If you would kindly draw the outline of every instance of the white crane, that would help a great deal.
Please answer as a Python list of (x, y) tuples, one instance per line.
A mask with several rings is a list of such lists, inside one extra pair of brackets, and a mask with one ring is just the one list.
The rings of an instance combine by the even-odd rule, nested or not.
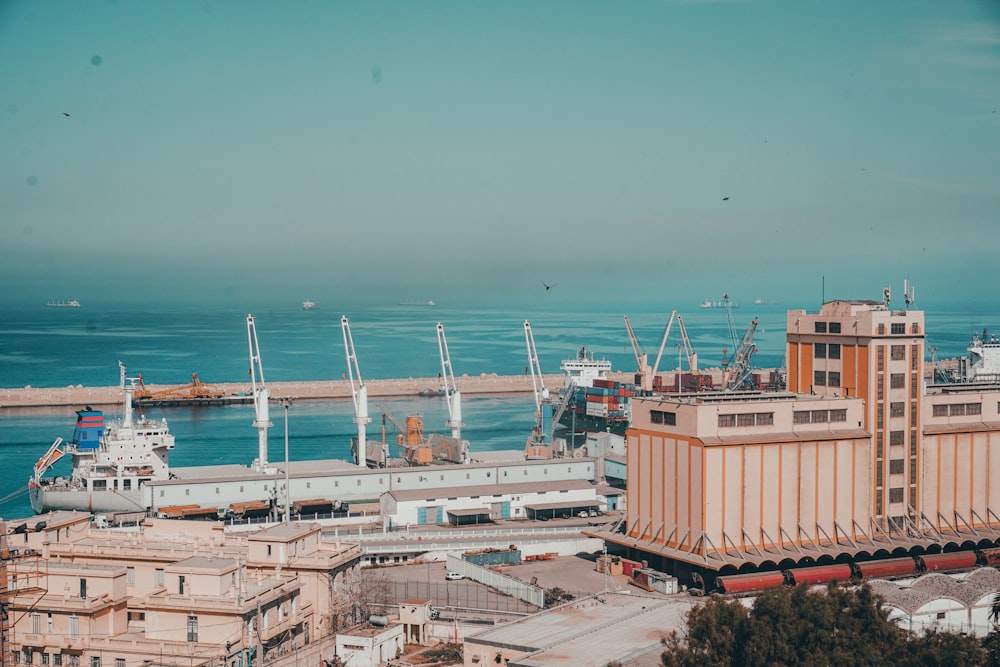
[(729, 391), (742, 389), (753, 388), (752, 367), (752, 357), (756, 350), (756, 345), (752, 340), (758, 324), (758, 318), (755, 317), (747, 329), (734, 355), (733, 362), (725, 382), (724, 390)]
[(648, 356), (641, 348), (627, 315), (623, 317), (636, 358), (641, 381), (641, 388), (646, 391), (652, 391), (654, 379), (657, 373), (660, 361), (670, 333), (677, 311), (673, 310), (668, 320), (655, 363), (651, 368), (648, 363)]
[(544, 407), (549, 401), (549, 392), (545, 385), (529, 320), (524, 320), (524, 326), (530, 370), (532, 377), (533, 389), (536, 406), (536, 421), (528, 445), (544, 445), (544, 433), (543, 429), (544, 415)]
[[(678, 314), (677, 321), (681, 336), (683, 351), (689, 366), (689, 372), (693, 374), (698, 374), (698, 363), (697, 354), (694, 350), (684, 326), (682, 317)], [(678, 371), (682, 370), (678, 364)]]
[(251, 382), (253, 399), (255, 411), (255, 419), (252, 425), (258, 430), (258, 457), (255, 463), (255, 468), (262, 473), (268, 466), (268, 429), (273, 425), (269, 418), (269, 391), (265, 385), (254, 318), (250, 313), (247, 318)]
[(442, 368), (442, 379), (446, 405), (448, 409), (449, 417), (447, 425), (451, 430), (451, 435), (457, 440), (461, 440), (461, 429), (463, 425), (461, 411), (461, 397), (456, 385), (449, 353), (443, 324), (439, 322), (436, 324), (438, 344)]
[(344, 342), (348, 373), (355, 410), (354, 422), (357, 426), (358, 432), (355, 459), (358, 466), (365, 467), (367, 460), (366, 425), (371, 423), (368, 411), (367, 389), (362, 379), (356, 356), (347, 316), (342, 316), (341, 322)]

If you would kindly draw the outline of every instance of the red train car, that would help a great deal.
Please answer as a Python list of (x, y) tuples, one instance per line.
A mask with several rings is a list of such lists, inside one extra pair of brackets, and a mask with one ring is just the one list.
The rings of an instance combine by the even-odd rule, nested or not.
[(1000, 567), (1000, 548), (989, 548), (980, 550), (982, 558), (981, 564), (990, 567)]
[(918, 562), (912, 557), (895, 558), (860, 562), (855, 563), (856, 572), (864, 579), (881, 578), (894, 578), (910, 576), (919, 574)]
[(853, 572), (851, 564), (839, 564), (790, 569), (789, 572), (793, 580), (789, 583), (810, 585), (821, 584), (826, 584), (833, 580), (840, 582), (847, 582), (852, 578)]
[(924, 555), (919, 557), (926, 572), (945, 571), (945, 572), (969, 569), (976, 567), (978, 563), (978, 557), (975, 551), (960, 551), (945, 553)]
[(768, 572), (759, 572), (743, 574), (719, 576), (715, 578), (716, 586), (721, 593), (747, 593), (780, 586), (786, 582), (785, 572), (780, 571), (772, 571)]

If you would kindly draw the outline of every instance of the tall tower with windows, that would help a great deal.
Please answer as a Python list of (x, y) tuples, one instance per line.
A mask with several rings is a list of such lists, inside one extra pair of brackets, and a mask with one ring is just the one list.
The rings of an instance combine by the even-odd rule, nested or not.
[[(882, 301), (836, 300), (825, 303), (817, 314), (795, 309), (787, 314), (787, 335), (788, 390), (794, 392), (857, 397), (865, 400), (864, 423), (857, 425), (872, 432), (872, 453), (871, 505), (875, 519), (884, 531), (902, 533), (920, 510), (920, 436), (921, 428), (920, 399), (923, 374), (924, 335), (924, 312), (891, 309), (887, 287)], [(854, 480), (858, 485), (866, 480)]]

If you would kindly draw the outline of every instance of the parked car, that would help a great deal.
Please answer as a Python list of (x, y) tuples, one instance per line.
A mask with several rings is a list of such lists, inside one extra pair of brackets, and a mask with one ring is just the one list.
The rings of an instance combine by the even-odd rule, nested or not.
[(581, 518), (587, 518), (590, 516), (587, 511), (581, 511), (579, 512), (578, 512), (577, 516)]
[(459, 580), (464, 579), (464, 575), (462, 573), (453, 571), (448, 571), (445, 576), (446, 580)]
[(589, 515), (591, 517), (595, 517), (599, 516), (599, 512), (596, 510), (590, 510)]

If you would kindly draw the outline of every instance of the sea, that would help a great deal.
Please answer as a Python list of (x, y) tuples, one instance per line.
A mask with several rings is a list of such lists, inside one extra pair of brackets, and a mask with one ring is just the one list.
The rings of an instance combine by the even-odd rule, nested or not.
[[(635, 371), (638, 362), (623, 319), (627, 315), (640, 348), (663, 372), (686, 366), (677, 324), (660, 351), (670, 311), (652, 303), (646, 306), (605, 303), (560, 308), (437, 302), (433, 307), (389, 303), (303, 309), (300, 302), (259, 304), (252, 308), (214, 304), (83, 303), (80, 308), (53, 308), (34, 303), (0, 304), (0, 389), (24, 387), (110, 386), (119, 384), (119, 360), (126, 365), (129, 378), (141, 373), (146, 384), (185, 385), (195, 372), (204, 383), (247, 382), (251, 363), (246, 317), (253, 314), (265, 382), (339, 380), (349, 373), (341, 317), (347, 318), (362, 379), (437, 378), (442, 369), (436, 326), (442, 323), (454, 376), (489, 374), (516, 375), (528, 373), (529, 363), (524, 323), (529, 321), (542, 372), (559, 374), (562, 360), (575, 357), (583, 346), (593, 356), (610, 360), (614, 371)], [(757, 317), (755, 367), (783, 367), (787, 309), (818, 310), (819, 303), (743, 303), (734, 308), (700, 308), (695, 300), (680, 314), (701, 368), (718, 367)], [(166, 420), (177, 441), (170, 465), (249, 464), (258, 452), (252, 405), (148, 408), (146, 417)], [(58, 436), (69, 441), (79, 406), (0, 409), (0, 509), (0, 517), (8, 519), (32, 515), (25, 487), (34, 464)], [(289, 460), (349, 459), (351, 437), (356, 434), (352, 400), (296, 401), (286, 412), (272, 404), (269, 459), (284, 461), (286, 424)], [(462, 435), (473, 451), (522, 450), (536, 420), (533, 395), (507, 397), (462, 397)], [(932, 347), (938, 360), (962, 356), (973, 333), (1000, 324), (996, 310), (984, 312), (973, 304), (950, 305), (934, 310), (925, 308), (928, 356)], [(369, 438), (381, 438), (383, 426), (391, 443), (408, 414), (422, 415), (425, 433), (448, 433), (445, 399), (413, 397), (408, 399), (369, 399)], [(51, 473), (68, 474), (68, 461), (63, 459)]]

